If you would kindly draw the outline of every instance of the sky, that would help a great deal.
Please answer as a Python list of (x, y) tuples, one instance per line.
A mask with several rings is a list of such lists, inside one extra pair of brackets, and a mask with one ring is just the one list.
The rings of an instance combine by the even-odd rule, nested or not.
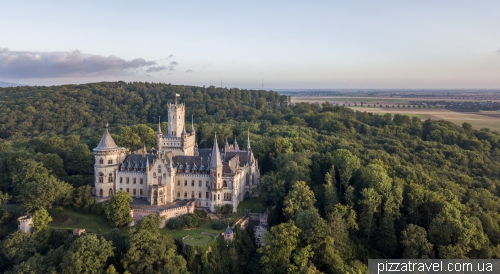
[(383, 0), (349, 1), (117, 1), (50, 1), (1, 1), (0, 8), (0, 81), (33, 85), (49, 85), (106, 81), (137, 81), (160, 82), (184, 85), (211, 85), (244, 88), (286, 89), (316, 88), (321, 89), (364, 88), (425, 89), (500, 89), (500, 1), (447, 1), (387, 1)]

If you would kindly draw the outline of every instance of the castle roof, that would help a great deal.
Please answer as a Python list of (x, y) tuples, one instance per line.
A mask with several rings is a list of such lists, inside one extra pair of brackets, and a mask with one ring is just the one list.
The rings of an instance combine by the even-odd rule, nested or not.
[(233, 232), (230, 227), (229, 224), (226, 230), (225, 230), (224, 234), (229, 235), (233, 233)]
[(214, 138), (214, 143), (212, 149), (212, 154), (209, 167), (212, 168), (222, 167), (222, 162), (220, 152), (218, 146), (216, 134)]
[(121, 167), (121, 170), (126, 169), (140, 169), (136, 171), (142, 171), (149, 165), (155, 161), (153, 160), (157, 158), (155, 154), (147, 154), (144, 156), (141, 154), (129, 154), (122, 163), (120, 167)]
[(111, 150), (118, 149), (118, 147), (112, 137), (107, 128), (100, 142), (97, 147), (92, 150), (97, 151), (107, 151)]

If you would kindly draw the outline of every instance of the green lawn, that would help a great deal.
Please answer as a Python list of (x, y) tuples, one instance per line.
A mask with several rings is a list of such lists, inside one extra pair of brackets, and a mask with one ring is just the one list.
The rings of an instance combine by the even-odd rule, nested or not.
[(65, 209), (59, 213), (49, 225), (49, 227), (57, 229), (66, 229), (73, 230), (77, 228), (85, 228), (86, 232), (97, 233), (105, 233), (113, 228), (107, 221), (104, 216), (99, 216), (91, 214), (77, 212), (70, 209)]
[(246, 198), (241, 202), (239, 203), (237, 208), (240, 209), (249, 209), (255, 204), (260, 202), (260, 199), (257, 197), (253, 197), (255, 198)]
[(196, 232), (191, 232), (188, 237), (186, 237), (183, 241), (187, 244), (194, 246), (204, 245), (207, 244), (213, 240), (214, 238), (213, 236), (200, 233)]

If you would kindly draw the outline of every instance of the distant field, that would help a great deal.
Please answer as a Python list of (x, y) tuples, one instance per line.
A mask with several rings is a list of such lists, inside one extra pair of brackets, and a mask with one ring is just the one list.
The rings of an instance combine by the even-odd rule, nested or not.
[(500, 132), (500, 116), (493, 116), (499, 112), (491, 111), (485, 111), (477, 113), (463, 113), (451, 111), (443, 109), (424, 109), (402, 108), (391, 108), (369, 107), (350, 107), (351, 109), (369, 112), (376, 114), (383, 114), (387, 113), (396, 114), (401, 114), (418, 117), (422, 119), (430, 118), (436, 120), (446, 120), (461, 126), (463, 122), (470, 123), (475, 129), (488, 128), (492, 131)]
[(291, 97), (292, 103), (297, 102), (321, 103), (326, 102), (344, 104), (344, 103), (349, 104), (364, 102), (371, 104), (375, 103), (376, 104), (378, 103), (383, 105), (402, 104), (407, 104), (411, 101), (442, 101), (453, 102), (470, 101), (485, 102), (487, 101), (500, 102), (500, 100), (490, 99), (456, 99), (446, 98), (448, 99), (440, 98), (435, 99), (421, 98), (412, 98), (390, 97), (347, 97), (325, 96), (302, 96), (298, 97)]

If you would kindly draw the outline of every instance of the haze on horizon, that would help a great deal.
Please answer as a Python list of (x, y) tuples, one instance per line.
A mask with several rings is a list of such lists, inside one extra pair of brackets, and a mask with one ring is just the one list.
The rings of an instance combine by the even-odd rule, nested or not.
[(0, 81), (34, 85), (45, 85), (107, 81), (146, 81), (191, 85), (221, 85), (228, 87), (260, 88), (263, 80), (266, 88), (286, 89), (325, 88), (482, 89), (500, 89), (500, 15), (500, 1), (360, 1), (255, 1), (242, 3), (231, 1), (159, 1), (147, 2), (123, 1), (51, 2), (29, 1), (1, 3), (3, 12), (0, 18)]

